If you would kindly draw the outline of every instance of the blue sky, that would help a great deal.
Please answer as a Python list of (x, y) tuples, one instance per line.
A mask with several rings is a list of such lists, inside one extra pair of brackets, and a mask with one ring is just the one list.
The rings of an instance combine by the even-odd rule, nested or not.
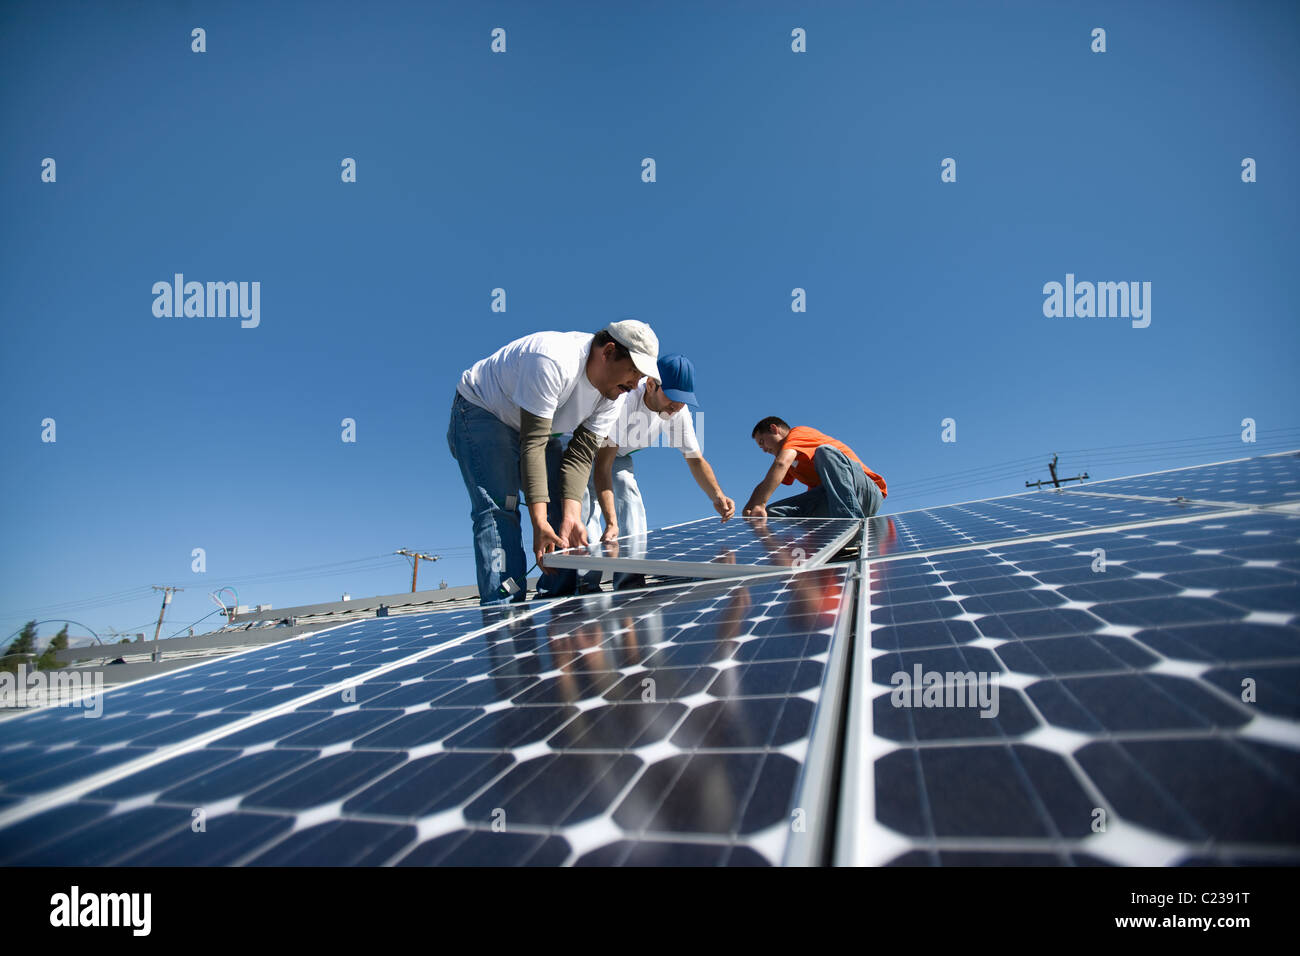
[[(1289, 2), (952, 3), (228, 3), (7, 3), (0, 7), (0, 90), (6, 146), (0, 153), (0, 299), (5, 319), (0, 631), (36, 616), (153, 635), (157, 583), (186, 587), (169, 609), (164, 637), (216, 609), (206, 593), (233, 583), (243, 602), (289, 605), (405, 590), (410, 576), (399, 546), (444, 554), (420, 582), (472, 583), (467, 497), (444, 437), (459, 372), (514, 337), (541, 329), (597, 329), (615, 318), (638, 316), (696, 364), (706, 453), (727, 492), (742, 504), (770, 461), (748, 437), (756, 419), (772, 413), (840, 437), (890, 483), (889, 511), (1017, 492), (1059, 451), (1063, 473), (1109, 477), (1299, 446), (1295, 264), (1297, 260), (1297, 5)], [(236, 318), (155, 318), (151, 286), (180, 272), (189, 280), (261, 282), (260, 326), (245, 330)], [(1042, 286), (1075, 280), (1151, 282), (1151, 326), (1110, 318), (1044, 318)], [(710, 513), (676, 451), (636, 456), (652, 528)], [(1256, 446), (1237, 440), (1245, 416), (1257, 421)], [(1258, 183), (1241, 182), (1242, 157), (1257, 160)], [(356, 158), (357, 183), (340, 182), (342, 158)], [(191, 28), (206, 29), (207, 53), (191, 53)], [(506, 29), (507, 53), (489, 51), (492, 28)], [(807, 313), (790, 312), (793, 288), (807, 289)], [(790, 52), (793, 28), (806, 29), (808, 53)], [(340, 441), (342, 418), (357, 420), (357, 443)], [(1092, 28), (1106, 29), (1106, 53), (1090, 52)], [(657, 183), (641, 182), (642, 158), (656, 159)], [(957, 182), (939, 182), (944, 158), (957, 160)], [(506, 288), (508, 312), (489, 309), (495, 287)], [(56, 159), (57, 182), (40, 181), (43, 158)], [(941, 442), (942, 419), (957, 421), (957, 442)], [(202, 547), (208, 572), (191, 572), (191, 549)], [(41, 442), (42, 419), (56, 420), (57, 442)]]

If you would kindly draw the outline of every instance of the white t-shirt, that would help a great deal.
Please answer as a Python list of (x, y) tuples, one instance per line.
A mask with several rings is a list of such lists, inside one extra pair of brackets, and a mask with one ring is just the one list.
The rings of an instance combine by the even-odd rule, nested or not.
[(593, 335), (586, 332), (547, 332), (531, 334), (511, 342), (464, 372), (457, 391), (467, 400), (492, 413), (505, 424), (517, 430), (521, 428), (521, 409), (552, 421), (552, 431), (558, 433), (571, 432), (583, 424), (599, 437), (607, 436), (617, 416), (617, 402), (605, 398), (589, 382), (585, 370)]
[(680, 449), (687, 458), (702, 457), (689, 405), (684, 407), (666, 420), (645, 405), (645, 392), (647, 379), (643, 378), (635, 390), (624, 395), (617, 401), (617, 419), (613, 424), (606, 444), (617, 444), (619, 448), (618, 456), (623, 457), (639, 449), (650, 447), (668, 447)]

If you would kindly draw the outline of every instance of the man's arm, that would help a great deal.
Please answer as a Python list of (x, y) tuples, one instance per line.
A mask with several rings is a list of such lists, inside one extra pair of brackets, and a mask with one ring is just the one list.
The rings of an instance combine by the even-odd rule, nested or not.
[(725, 495), (719, 484), (711, 467), (703, 456), (692, 457), (688, 456), (686, 462), (697, 484), (707, 495), (724, 522), (734, 515), (735, 509), (734, 501)]
[(765, 505), (785, 477), (790, 465), (795, 461), (796, 453), (794, 449), (782, 449), (777, 455), (775, 460), (764, 478), (754, 490), (743, 511), (744, 516), (766, 517)]
[(606, 446), (600, 448), (597, 453), (594, 468), (594, 481), (600, 510), (604, 519), (605, 529), (601, 539), (602, 543), (615, 540), (619, 533), (613, 489), (613, 464), (619, 450), (617, 446)]
[(545, 451), (551, 432), (552, 419), (539, 417), (521, 408), (520, 451), (521, 476), (533, 529), (533, 552), (537, 564), (541, 567), (543, 555), (555, 549), (564, 547), (563, 542), (550, 525), (547, 516), (549, 497), (546, 468)]
[(581, 520), (581, 505), (597, 450), (603, 439), (583, 425), (579, 425), (575, 430), (562, 459), (560, 467), (563, 502), (563, 518), (558, 534), (568, 548), (588, 544), (585, 526)]

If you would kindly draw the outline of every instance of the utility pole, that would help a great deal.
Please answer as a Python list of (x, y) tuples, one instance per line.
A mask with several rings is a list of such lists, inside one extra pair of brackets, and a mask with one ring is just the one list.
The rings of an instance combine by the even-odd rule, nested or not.
[(440, 560), (440, 556), (434, 556), (405, 549), (400, 549), (393, 553), (400, 555), (406, 556), (414, 559), (413, 564), (413, 572), (411, 588), (413, 594), (417, 589), (418, 567), (420, 560), (435, 561)]
[(155, 644), (158, 640), (166, 608), (171, 601), (173, 592), (178, 591), (183, 591), (184, 589), (171, 586), (152, 586), (155, 591), (163, 591), (164, 595), (154, 637), (155, 647), (152, 659), (156, 662), (162, 658), (159, 650)]
[(1058, 456), (1054, 454), (1052, 459), (1048, 466), (1051, 477), (1050, 481), (1045, 480), (1041, 480), (1033, 482), (1025, 482), (1026, 487), (1038, 488), (1045, 484), (1050, 484), (1059, 489), (1062, 482), (1087, 480), (1090, 476), (1085, 472), (1081, 475), (1064, 478), (1058, 478), (1056, 468), (1058, 460)]

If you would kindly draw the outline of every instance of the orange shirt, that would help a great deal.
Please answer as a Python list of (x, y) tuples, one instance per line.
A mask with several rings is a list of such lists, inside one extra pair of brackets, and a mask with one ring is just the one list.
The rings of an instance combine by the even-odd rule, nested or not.
[(877, 484), (883, 497), (887, 496), (886, 482), (883, 478), (869, 469), (847, 445), (810, 427), (798, 426), (791, 428), (782, 445), (782, 450), (795, 449), (796, 456), (781, 483), (789, 486), (796, 477), (810, 488), (819, 486), (822, 482), (816, 471), (812, 458), (817, 448), (823, 445), (830, 445), (843, 453), (862, 467), (867, 476)]

